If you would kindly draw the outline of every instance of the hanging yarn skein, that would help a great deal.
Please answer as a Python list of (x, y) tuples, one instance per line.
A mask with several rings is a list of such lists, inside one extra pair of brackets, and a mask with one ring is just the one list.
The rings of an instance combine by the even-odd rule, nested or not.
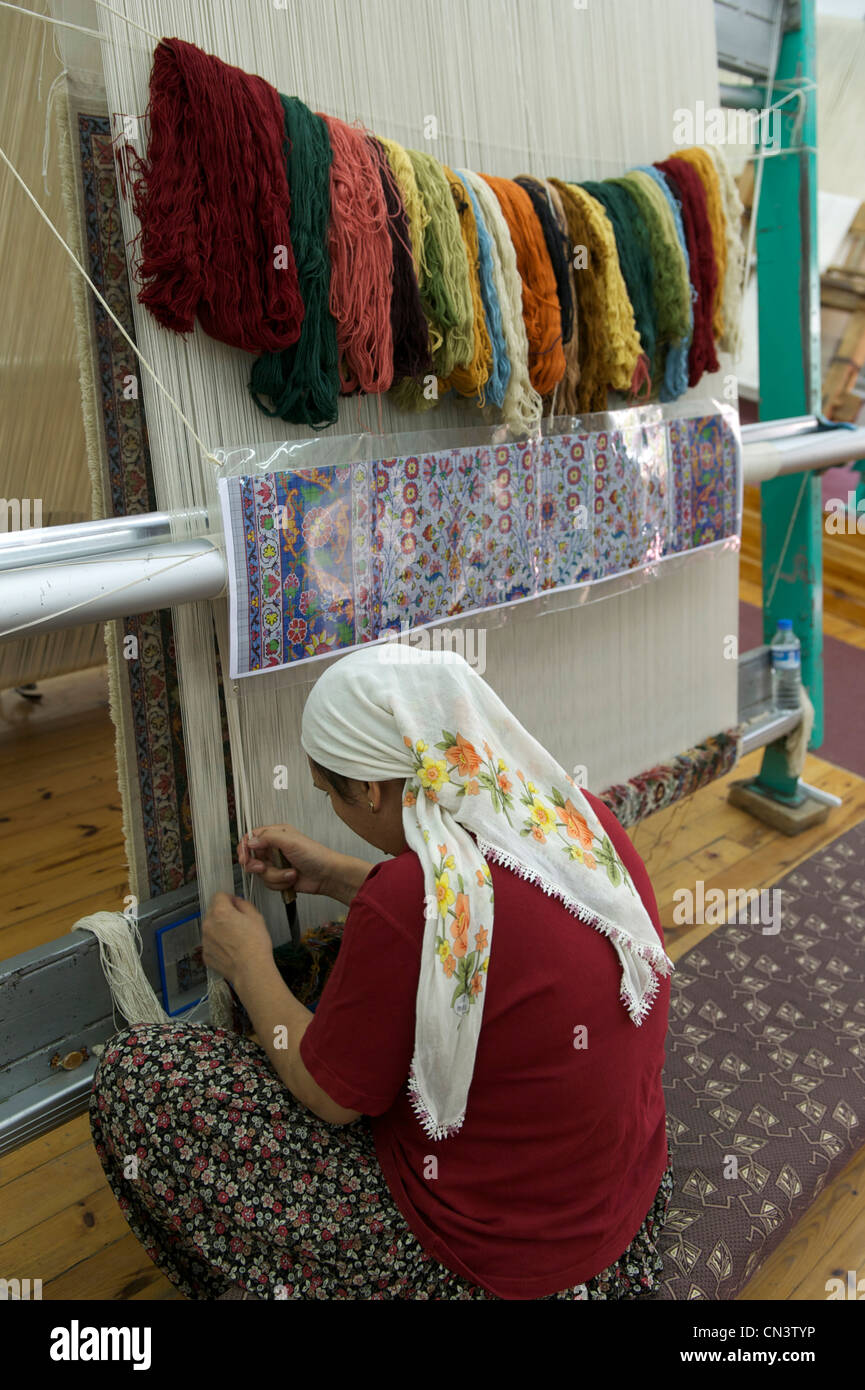
[(409, 225), (415, 276), (419, 284), (428, 273), (424, 247), (425, 231), (430, 219), (428, 211), (418, 188), (413, 166), (406, 150), (394, 140), (379, 136), (379, 140), (385, 151), (395, 180), (398, 186)]
[(638, 333), (635, 313), (620, 262), (615, 230), (603, 204), (578, 184), (563, 185), (584, 213), (585, 236), (594, 237), (595, 253), (598, 257), (600, 286), (603, 303), (603, 309), (599, 321), (601, 331), (602, 365), (597, 374), (603, 388), (602, 403), (592, 408), (605, 410), (607, 385), (623, 394), (637, 395), (643, 385), (650, 391), (649, 364)]
[(726, 225), (723, 208), (720, 183), (715, 163), (708, 151), (697, 147), (689, 147), (679, 152), (676, 156), (694, 167), (703, 185), (706, 197), (706, 204), (717, 271), (716, 289), (713, 304), (713, 327), (715, 340), (722, 341), (725, 333), (723, 304), (727, 257)]
[(421, 301), (430, 325), (430, 341), (441, 340), (433, 348), (433, 362), (438, 381), (437, 394), (429, 394), (419, 380), (406, 378), (393, 391), (395, 403), (403, 409), (422, 410), (434, 408), (441, 394), (446, 392), (448, 379), (458, 367), (469, 368), (475, 355), (474, 312), (466, 248), (450, 186), (440, 164), (431, 155), (415, 150), (406, 150), (429, 219), (424, 234), (424, 255), (427, 269), (420, 286)]
[(417, 278), (415, 274), (409, 224), (399, 188), (381, 141), (370, 136), (370, 144), (378, 166), (388, 212), (388, 222), (393, 252), (393, 279), (391, 309), (394, 378), (421, 376), (432, 372), (432, 360), (427, 322), (423, 312)]
[(744, 295), (745, 251), (741, 230), (744, 208), (737, 184), (721, 147), (709, 144), (708, 151), (715, 164), (720, 186), (724, 218), (726, 249), (726, 272), (724, 281), (722, 302), (724, 322), (724, 332), (718, 343), (721, 348), (730, 351), (735, 360), (742, 354), (742, 304)]
[(717, 270), (706, 203), (705, 190), (697, 172), (688, 162), (674, 156), (654, 165), (668, 181), (679, 201), (689, 254), (691, 280), (696, 296), (693, 301), (694, 325), (689, 358), (689, 386), (695, 386), (705, 371), (715, 372), (719, 370), (713, 328), (714, 299), (717, 282)]
[(393, 383), (393, 342), (391, 324), (393, 257), (387, 206), (379, 172), (365, 130), (324, 114), (331, 147), (329, 244), (331, 260), (330, 308), (336, 321), (342, 391), (346, 395), (358, 390), (369, 394), (386, 392)]
[[(653, 287), (659, 343), (664, 353), (664, 375), (658, 381), (661, 401), (671, 401), (677, 398), (677, 361), (681, 364), (681, 351), (688, 335), (691, 307), (691, 286), (683, 253), (677, 235), (671, 211), (662, 191), (651, 177), (635, 169), (616, 182), (627, 188), (637, 205), (649, 234), (650, 250), (653, 266)], [(673, 364), (669, 363), (671, 349), (674, 353)]]
[(550, 179), (551, 186), (560, 199), (567, 224), (569, 238), (574, 251), (572, 261), (575, 266), (580, 255), (579, 267), (573, 274), (581, 280), (575, 291), (576, 325), (575, 335), (578, 344), (579, 372), (575, 409), (579, 413), (600, 411), (606, 408), (607, 386), (604, 337), (606, 321), (606, 302), (604, 294), (606, 248), (584, 201), (578, 197), (572, 186), (558, 179)]
[(445, 332), (441, 348), (435, 356), (436, 369), (442, 378), (447, 378), (457, 368), (470, 368), (474, 355), (474, 311), (466, 249), (449, 182), (440, 163), (429, 154), (411, 149), (408, 153), (411, 159), (419, 191), (427, 209), (429, 220), (425, 238), (425, 249), (432, 243), (438, 251), (438, 280), (433, 280), (432, 263), (430, 281), (431, 301), (435, 309), (440, 304), (449, 306), (440, 316)]
[[(337, 421), (340, 386), (336, 323), (330, 311), (331, 269), (328, 248), (331, 148), (325, 122), (296, 98), (283, 97), (287, 177), (292, 201), (291, 234), (305, 314), (298, 343), (278, 354), (264, 354), (253, 366), (250, 383), (252, 396), (263, 413), (315, 429), (326, 428)], [(263, 405), (262, 397), (271, 399), (273, 410)]]
[(487, 401), (500, 410), (503, 405), (511, 370), (505, 340), (500, 299), (501, 269), (496, 248), (483, 216), (477, 196), (464, 174), (457, 174), (472, 205), (478, 241), (478, 272), (483, 302), (484, 314), (491, 345), (492, 361), (486, 392)]
[(142, 942), (137, 923), (116, 912), (98, 911), (77, 920), (71, 931), (90, 931), (97, 939), (101, 965), (111, 993), (113, 1010), (118, 1007), (128, 1023), (133, 1026), (154, 1023), (163, 1024), (172, 1022), (169, 1015), (164, 1011), (147, 978), (141, 960)]
[(690, 261), (682, 219), (680, 205), (673, 193), (668, 181), (660, 171), (652, 166), (641, 166), (639, 171), (653, 180), (667, 204), (672, 220), (684, 263), (687, 318), (687, 331), (683, 341), (670, 347), (667, 358), (663, 391), (667, 391), (671, 400), (683, 395), (688, 387), (688, 359), (693, 332), (693, 301), (696, 295), (690, 276)]
[(529, 345), (523, 314), (523, 287), (518, 268), (515, 250), (508, 226), (494, 192), (482, 176), (461, 168), (459, 173), (474, 191), (491, 238), (495, 284), (501, 310), (503, 330), (510, 364), (510, 372), (502, 408), (504, 421), (517, 432), (531, 432), (537, 428), (541, 416), (542, 400), (529, 379)]
[(568, 336), (564, 344), (566, 367), (565, 375), (560, 386), (560, 393), (557, 398), (561, 411), (567, 414), (575, 414), (578, 409), (578, 387), (580, 379), (580, 338), (577, 305), (577, 291), (573, 252), (569, 240), (568, 223), (561, 194), (549, 181), (541, 185), (546, 189), (554, 210), (563, 242), (569, 292), (573, 309)]
[[(162, 39), (155, 51), (150, 86), (148, 152), (144, 161), (127, 148), (134, 173), (131, 182), (134, 209), (141, 225), (138, 299), (162, 325), (178, 333), (190, 333), (197, 318), (208, 335), (247, 352), (280, 351), (298, 341), (304, 314), (290, 236), (290, 198), (283, 151), (284, 119), (279, 94), (267, 82), (178, 39)], [(282, 252), (278, 267), (274, 247)]]
[(480, 278), (479, 263), (480, 256), (479, 237), (473, 208), (462, 182), (450, 168), (443, 166), (443, 171), (449, 184), (459, 220), (467, 260), (473, 315), (474, 349), (472, 360), (468, 367), (458, 366), (444, 384), (464, 396), (475, 396), (484, 404), (484, 389), (492, 370), (492, 346), (486, 322)]
[(545, 184), (529, 175), (521, 175), (514, 180), (528, 195), (541, 227), (550, 262), (555, 276), (557, 296), (560, 304), (562, 337), (562, 342), (565, 346), (570, 340), (573, 328), (574, 308), (568, 271), (569, 267), (568, 246), (558, 222)]
[(658, 329), (653, 290), (654, 271), (648, 232), (633, 198), (627, 189), (613, 179), (600, 182), (586, 182), (580, 186), (603, 205), (613, 227), (621, 272), (624, 278), (642, 348), (648, 360), (652, 381), (657, 379), (662, 356), (658, 339)]
[(529, 371), (531, 383), (542, 397), (551, 394), (565, 375), (565, 362), (562, 344), (562, 322), (554, 272), (544, 240), (543, 232), (528, 194), (514, 181), (481, 174), (497, 198), (511, 235), (523, 288), (523, 314), (529, 346)]

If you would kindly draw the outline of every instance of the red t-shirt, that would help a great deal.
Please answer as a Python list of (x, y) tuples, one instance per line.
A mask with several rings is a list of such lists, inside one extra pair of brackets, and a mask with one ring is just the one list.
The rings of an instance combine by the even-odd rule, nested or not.
[[(310, 1075), (338, 1105), (371, 1116), (377, 1156), (393, 1199), (423, 1248), (441, 1264), (502, 1299), (539, 1299), (592, 1278), (625, 1252), (653, 1203), (668, 1158), (662, 1073), (670, 994), (670, 977), (663, 978), (647, 1018), (637, 1028), (620, 1000), (621, 964), (609, 939), (512, 871), (492, 863), (494, 930), (482, 1024), (464, 1122), (456, 1137), (434, 1142), (423, 1131), (409, 1102), (406, 1085), (414, 1048), (416, 998), (424, 924), (424, 881), (418, 856), (409, 850), (374, 867), (351, 904), (338, 957), (299, 1050)], [(640, 893), (663, 944), (655, 897), (644, 865), (617, 819), (597, 798), (586, 794)], [(588, 1047), (575, 1046), (575, 1028), (588, 1028)]]

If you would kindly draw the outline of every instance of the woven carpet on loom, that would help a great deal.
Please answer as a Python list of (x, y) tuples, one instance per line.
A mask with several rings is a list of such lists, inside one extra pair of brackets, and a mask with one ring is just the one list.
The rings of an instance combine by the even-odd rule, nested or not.
[(680, 958), (673, 976), (664, 1079), (674, 1190), (660, 1243), (665, 1265), (659, 1299), (733, 1300), (815, 1200), (865, 1143), (865, 820), (780, 879), (780, 927), (775, 935), (745, 920), (720, 927)]
[[(116, 752), (131, 891), (144, 901), (182, 886), (196, 878), (181, 710), (169, 609), (115, 621), (106, 625), (111, 711), (116, 730)], [(140, 382), (140, 368), (133, 353), (82, 279), (73, 277), (86, 435), (94, 493), (94, 516), (134, 515), (157, 509), (142, 400), (129, 382)], [(57, 102), (71, 246), (134, 341), (131, 290), (124, 249), (108, 109), (92, 94), (83, 102), (71, 95)], [(736, 730), (727, 730), (674, 758), (600, 794), (626, 827), (728, 772), (736, 762)], [(223, 705), (223, 738), (232, 840), (237, 840), (228, 734)], [(138, 643), (134, 660), (123, 654), (131, 637)]]

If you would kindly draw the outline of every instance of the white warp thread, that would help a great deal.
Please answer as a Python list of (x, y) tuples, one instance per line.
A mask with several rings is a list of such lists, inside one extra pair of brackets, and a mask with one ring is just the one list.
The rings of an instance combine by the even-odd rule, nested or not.
[(99, 945), (100, 961), (112, 995), (114, 1023), (117, 1030), (116, 1008), (121, 1011), (129, 1025), (170, 1022), (170, 1018), (163, 1009), (146, 976), (140, 958), (142, 946), (140, 933), (136, 924), (120, 913), (100, 911), (79, 919), (71, 930), (86, 930), (95, 935)]

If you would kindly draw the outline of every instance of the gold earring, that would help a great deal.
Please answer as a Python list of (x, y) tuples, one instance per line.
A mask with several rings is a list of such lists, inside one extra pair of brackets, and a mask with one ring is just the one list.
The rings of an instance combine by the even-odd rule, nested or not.
[(372, 801), (368, 803), (370, 811), (374, 811), (374, 807)]

